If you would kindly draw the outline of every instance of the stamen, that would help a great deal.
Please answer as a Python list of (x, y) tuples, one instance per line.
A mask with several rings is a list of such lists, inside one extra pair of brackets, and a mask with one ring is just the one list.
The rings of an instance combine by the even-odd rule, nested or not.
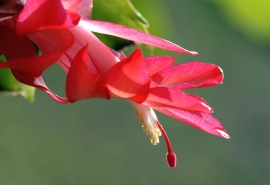
[(159, 143), (159, 135), (160, 137), (162, 133), (163, 134), (168, 150), (167, 154), (166, 155), (166, 159), (169, 166), (169, 167), (173, 168), (176, 167), (176, 162), (177, 160), (176, 155), (173, 151), (168, 137), (165, 131), (159, 122), (153, 109), (147, 106), (140, 104), (138, 104), (134, 102), (130, 102), (134, 107), (138, 117), (138, 120), (141, 124), (142, 122), (142, 127), (143, 129), (149, 137), (151, 141), (152, 144), (155, 145), (158, 143)]
[(167, 154), (166, 155), (167, 162), (169, 166), (169, 167), (174, 168), (176, 167), (177, 159), (176, 154), (173, 152), (171, 144), (169, 139), (166, 133), (161, 124), (157, 121), (157, 126), (158, 124), (159, 129), (162, 133), (166, 142), (166, 143), (168, 150)]
[[(157, 145), (159, 142), (159, 136), (161, 136), (161, 133), (156, 122), (157, 122), (157, 118), (154, 112), (151, 108), (147, 107), (142, 107), (144, 108), (144, 110), (139, 112), (140, 111), (136, 110), (136, 113), (138, 117), (138, 120), (141, 124), (142, 122), (142, 128), (145, 133), (149, 136), (150, 140), (153, 145)], [(145, 108), (146, 108), (148, 109), (146, 111)]]

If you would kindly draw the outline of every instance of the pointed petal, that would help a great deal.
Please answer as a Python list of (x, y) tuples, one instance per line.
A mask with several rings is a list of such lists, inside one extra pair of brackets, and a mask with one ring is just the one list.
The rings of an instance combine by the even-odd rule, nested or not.
[(128, 58), (122, 60), (113, 66), (104, 77), (105, 80), (112, 96), (114, 97), (127, 98), (134, 101), (138, 103), (142, 103), (147, 97), (149, 92), (150, 83), (150, 79), (148, 75), (148, 70), (143, 57), (141, 50), (138, 49), (131, 54)]
[(175, 108), (169, 107), (153, 107), (154, 109), (167, 115), (178, 120), (187, 124), (194, 127), (209, 133), (215, 135), (229, 139), (230, 137), (226, 132), (224, 128), (220, 122), (209, 114), (207, 113), (196, 112), (183, 110)]
[(59, 96), (55, 94), (51, 91), (49, 89), (46, 85), (41, 76), (44, 69), (56, 62), (60, 56), (58, 52), (57, 54), (54, 54), (37, 57), (31, 57), (13, 60), (10, 60), (6, 62), (2, 63), (0, 63), (0, 68), (2, 67), (7, 68), (11, 68), (11, 70), (15, 78), (22, 83), (35, 87), (47, 93), (54, 100), (59, 103), (68, 103), (68, 100)]
[(149, 76), (151, 76), (163, 69), (167, 68), (172, 66), (175, 59), (174, 57), (160, 56), (153, 56), (145, 58), (145, 61), (148, 68), (149, 74)]
[(87, 45), (79, 51), (75, 57), (72, 63), (67, 76), (66, 87), (66, 93), (68, 98), (70, 102), (74, 102), (79, 100), (93, 98), (101, 98), (110, 99), (110, 97), (109, 92), (103, 79), (100, 74), (92, 74), (88, 69), (89, 58), (87, 54), (87, 49)]
[(198, 54), (199, 53), (193, 51), (189, 51), (175, 44), (168, 41), (152, 35), (130, 28), (124, 26), (111, 23), (107, 22), (98, 21), (92, 20), (87, 21), (87, 22), (91, 31), (104, 34), (115, 36), (129, 40), (153, 46), (159, 48), (167, 50), (184, 54), (192, 54), (197, 56)]
[(155, 87), (150, 89), (150, 92), (147, 100), (143, 103), (151, 107), (158, 106), (168, 106), (191, 111), (198, 111), (202, 112), (211, 113), (212, 111), (211, 107), (201, 98), (195, 95), (186, 94), (180, 90), (176, 89), (171, 89), (163, 87)]
[[(48, 89), (43, 80), (41, 76), (43, 71), (47, 68), (53, 64), (71, 47), (74, 42), (74, 39), (71, 33), (67, 30), (45, 30), (32, 34), (31, 33), (31, 38), (38, 46), (41, 50), (43, 55), (41, 56), (34, 56), (30, 57), (25, 54), (25, 56), (21, 52), (15, 59), (9, 60), (9, 57), (7, 62), (0, 62), (0, 68), (11, 68), (13, 74), (17, 80), (23, 83), (40, 89), (46, 92), (56, 101), (60, 103), (66, 103), (69, 101), (66, 99), (58, 96), (53, 93)], [(10, 56), (14, 58), (13, 54)]]
[(70, 12), (66, 12), (66, 11), (63, 7), (60, 1), (56, 0), (27, 0), (27, 1), (23, 9), (20, 13), (17, 20), (16, 26), (16, 30), (17, 34), (22, 35), (28, 34), (36, 31), (51, 28), (66, 28), (73, 27), (77, 25), (80, 19), (80, 17), (78, 14)]
[(12, 72), (14, 76), (17, 80), (26, 84), (37, 88), (45, 92), (55, 101), (59, 103), (64, 104), (69, 103), (68, 99), (66, 98), (64, 98), (53, 93), (46, 85), (41, 76), (33, 78), (31, 77), (27, 74), (25, 74), (21, 71), (15, 69), (11, 69)]
[(222, 69), (217, 66), (213, 64), (211, 64), (200, 62), (186, 62), (188, 63), (184, 63), (168, 68), (164, 69), (156, 74), (152, 76), (152, 80), (161, 86), (169, 87), (173, 87), (177, 86), (177, 88), (183, 89), (199, 87), (204, 87), (218, 85), (222, 83), (223, 79), (223, 74)]
[[(14, 50), (14, 55), (10, 54), (11, 58), (16, 58), (10, 61), (10, 57), (6, 57), (8, 61), (4, 63), (0, 63), (0, 67), (5, 68), (10, 68), (23, 71), (31, 76), (37, 77), (41, 75), (44, 70), (53, 64), (57, 62), (57, 61), (63, 54), (67, 50), (71, 47), (74, 42), (74, 39), (71, 33), (67, 30), (45, 30), (29, 35), (30, 39), (36, 44), (37, 44), (43, 55), (41, 56), (37, 56), (29, 57), (30, 53), (24, 52), (26, 53), (19, 52), (18, 54)], [(18, 45), (21, 47), (17, 48), (16, 47), (13, 49), (23, 50), (24, 45)], [(10, 51), (13, 51), (12, 47)], [(33, 53), (33, 51), (30, 52)]]

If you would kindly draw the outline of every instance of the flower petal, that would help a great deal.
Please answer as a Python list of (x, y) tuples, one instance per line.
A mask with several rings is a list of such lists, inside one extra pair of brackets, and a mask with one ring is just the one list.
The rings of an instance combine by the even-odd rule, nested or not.
[(154, 109), (167, 115), (178, 120), (196, 128), (212, 134), (215, 135), (229, 139), (230, 137), (226, 132), (224, 128), (220, 122), (209, 114), (207, 113), (188, 111), (170, 107), (153, 107)]
[(34, 56), (36, 55), (35, 50), (31, 41), (28, 37), (24, 36), (20, 37), (18, 37), (13, 29), (9, 27), (4, 25), (0, 25), (0, 55), (5, 55), (8, 61), (9, 60), (16, 58), (25, 57), (29, 57)]
[(88, 20), (87, 22), (91, 31), (104, 34), (115, 36), (129, 40), (149, 45), (167, 50), (184, 54), (192, 54), (197, 56), (198, 54), (199, 53), (193, 51), (189, 51), (175, 44), (168, 41), (152, 35), (124, 26), (107, 22), (91, 20)]
[(0, 63), (0, 68), (10, 68), (15, 78), (19, 81), (23, 83), (37, 88), (46, 92), (51, 98), (59, 103), (68, 103), (67, 99), (56, 95), (51, 91), (49, 89), (46, 85), (41, 76), (43, 71), (48, 67), (57, 61), (61, 54), (57, 53), (56, 54), (46, 55), (38, 57), (27, 57), (18, 59), (10, 60), (6, 61), (8, 62)]
[(27, 0), (27, 1), (23, 9), (20, 13), (17, 20), (16, 26), (16, 30), (17, 34), (22, 35), (28, 34), (36, 31), (51, 28), (67, 28), (76, 26), (80, 19), (80, 17), (78, 14), (70, 12), (66, 12), (61, 3), (59, 0)]
[(37, 88), (45, 92), (55, 101), (59, 103), (64, 104), (69, 103), (68, 99), (66, 98), (64, 98), (53, 93), (46, 85), (42, 77), (43, 76), (36, 77), (34, 78), (30, 76), (27, 74), (25, 74), (21, 71), (15, 69), (11, 69), (12, 72), (14, 76), (17, 80), (26, 84)]
[[(19, 51), (12, 53), (8, 53), (8, 56), (5, 55), (8, 61), (4, 63), (0, 63), (0, 67), (5, 68), (11, 68), (24, 71), (28, 71), (29, 75), (34, 76), (40, 76), (43, 71), (50, 66), (55, 63), (56, 63), (59, 58), (71, 47), (74, 42), (74, 39), (72, 35), (68, 30), (62, 29), (63, 30), (57, 29), (59, 30), (45, 30), (29, 35), (29, 38), (38, 46), (42, 53), (42, 56), (34, 56), (33, 51), (26, 50), (26, 52), (21, 52), (28, 45), (20, 45), (14, 48)], [(27, 52), (31, 52), (33, 57), (29, 57), (30, 53), (28, 54)], [(26, 43), (30, 41), (26, 40), (20, 42)], [(12, 42), (16, 38), (10, 38)], [(10, 60), (12, 56), (12, 60)], [(33, 46), (32, 49), (33, 50)]]
[(150, 92), (147, 100), (143, 103), (151, 107), (158, 106), (168, 106), (191, 111), (198, 111), (202, 112), (211, 113), (212, 111), (211, 107), (201, 98), (195, 95), (186, 94), (180, 90), (176, 89), (172, 89), (163, 87), (154, 87), (150, 89)]
[(175, 59), (174, 57), (160, 56), (153, 56), (145, 58), (145, 61), (148, 68), (149, 74), (149, 76), (151, 76), (163, 69), (167, 68), (172, 66)]
[(108, 72), (104, 77), (105, 80), (112, 96), (113, 97), (127, 98), (134, 101), (138, 103), (142, 103), (147, 97), (149, 92), (150, 84), (150, 79), (148, 74), (148, 70), (143, 57), (141, 50), (137, 49), (128, 57), (115, 64)]
[[(98, 39), (90, 30), (89, 26), (85, 20), (81, 20), (77, 26), (73, 28), (69, 29), (72, 33), (76, 39), (76, 43), (75, 44), (80, 46), (82, 47), (86, 45), (87, 44), (89, 45), (88, 49), (88, 53), (92, 62), (95, 67), (95, 68), (101, 75), (105, 75), (108, 71), (113, 66), (118, 62), (120, 61), (109, 48)], [(69, 53), (70, 56), (72, 56), (72, 53)]]
[(177, 88), (184, 89), (198, 87), (204, 87), (217, 85), (222, 83), (223, 79), (223, 73), (221, 69), (217, 66), (213, 64), (211, 64), (200, 62), (186, 62), (188, 63), (184, 63), (164, 69), (161, 71), (152, 76), (153, 81), (161, 86), (169, 87), (173, 87), (177, 86)]
[(66, 93), (68, 98), (70, 102), (74, 102), (79, 100), (93, 98), (103, 98), (110, 99), (110, 97), (109, 92), (103, 79), (100, 74), (92, 74), (88, 69), (89, 58), (87, 54), (88, 46), (87, 44), (86, 46), (81, 49), (77, 54), (74, 59), (72, 63), (67, 76), (66, 87)]
[(68, 30), (66, 29), (47, 29), (49, 30), (44, 30), (34, 33), (28, 35), (28, 36), (32, 42), (33, 41), (36, 44), (41, 51), (42, 53), (42, 55), (51, 54), (60, 52), (61, 53), (65, 53), (68, 49), (72, 47), (75, 41), (73, 34)]
[[(47, 87), (44, 82), (41, 76), (44, 70), (56, 62), (74, 43), (74, 39), (72, 35), (68, 30), (62, 29), (62, 30), (59, 29), (55, 30), (45, 30), (34, 33), (29, 36), (34, 43), (36, 43), (42, 52), (43, 56), (27, 56), (30, 54), (25, 53), (21, 53), (7, 58), (7, 62), (0, 62), (0, 68), (11, 68), (13, 74), (17, 80), (23, 83), (40, 89), (46, 92), (56, 101), (60, 103), (68, 103), (67, 99), (60, 97), (51, 92)], [(17, 49), (22, 49), (24, 46), (20, 46), (23, 47)], [(10, 60), (10, 57), (15, 58)]]

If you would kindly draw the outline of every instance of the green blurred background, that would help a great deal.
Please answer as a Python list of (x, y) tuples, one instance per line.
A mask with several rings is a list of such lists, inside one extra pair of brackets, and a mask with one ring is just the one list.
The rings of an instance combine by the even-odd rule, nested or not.
[[(43, 92), (37, 90), (35, 103), (29, 103), (20, 96), (12, 96), (0, 95), (1, 120), (0, 125), (0, 185), (69, 185), (80, 184), (117, 185), (121, 184), (132, 185), (157, 185), (161, 184), (206, 185), (244, 185), (251, 184), (266, 185), (270, 184), (270, 103), (270, 89), (269, 85), (270, 75), (270, 62), (269, 21), (269, 15), (261, 13), (269, 7), (266, 1), (260, 1), (261, 7), (252, 6), (252, 1), (235, 1), (244, 2), (237, 7), (229, 0), (225, 4), (220, 1), (184, 0), (132, 0), (135, 6), (150, 23), (150, 33), (157, 35), (180, 45), (185, 48), (199, 52), (199, 57), (177, 54), (155, 49), (155, 55), (172, 55), (177, 57), (177, 63), (188, 61), (203, 61), (217, 64), (224, 70), (225, 74), (224, 84), (216, 87), (188, 91), (203, 96), (215, 110), (214, 116), (221, 121), (232, 138), (228, 140), (213, 136), (205, 133), (158, 113), (158, 118), (168, 133), (178, 158), (178, 166), (174, 169), (170, 169), (165, 162), (166, 145), (162, 139), (159, 145), (153, 147), (137, 121), (137, 117), (133, 109), (126, 101), (114, 99), (109, 101), (100, 99), (85, 101), (67, 105), (59, 105), (54, 102)], [(58, 66), (54, 66), (43, 74), (50, 88), (59, 94), (64, 95), (64, 81), (65, 75)], [(252, 12), (260, 18), (249, 19)], [(258, 26), (257, 22), (262, 22), (263, 26)]]

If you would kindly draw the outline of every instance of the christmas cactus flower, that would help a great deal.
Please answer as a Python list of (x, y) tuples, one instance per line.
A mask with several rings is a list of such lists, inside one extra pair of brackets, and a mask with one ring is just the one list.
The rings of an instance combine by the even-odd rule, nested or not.
[[(15, 78), (22, 83), (35, 87), (44, 91), (49, 94), (51, 98), (60, 103), (69, 103), (68, 99), (59, 96), (53, 93), (46, 85), (42, 77), (42, 72), (52, 65), (57, 62), (63, 67), (68, 66), (71, 62), (76, 54), (83, 46), (80, 44), (81, 40), (86, 40), (94, 36), (91, 32), (96, 32), (115, 36), (161, 48), (168, 50), (185, 54), (192, 54), (196, 55), (198, 53), (186, 50), (170, 42), (134, 29), (112, 23), (90, 20), (93, 1), (89, 0), (41, 0), (37, 1), (33, 0), (21, 0), (11, 1), (7, 0), (2, 4), (0, 12), (0, 56), (4, 55), (7, 60), (6, 62), (0, 62), (0, 68), (10, 68)], [(96, 43), (88, 42), (91, 50), (101, 54), (103, 52), (96, 48)], [(36, 56), (35, 48), (41, 51), (41, 56)]]
[[(68, 73), (66, 84), (66, 94), (70, 102), (74, 102), (85, 99), (96, 98), (123, 98), (129, 101), (133, 105), (144, 130), (149, 137), (154, 146), (159, 142), (159, 136), (163, 134), (168, 148), (167, 157), (168, 166), (172, 167), (176, 167), (176, 156), (172, 149), (169, 139), (157, 118), (153, 109), (163, 113), (178, 120), (209, 133), (229, 139), (230, 137), (226, 132), (220, 122), (211, 116), (212, 108), (201, 98), (195, 95), (186, 94), (181, 90), (185, 89), (206, 87), (221, 84), (223, 79), (223, 72), (218, 66), (211, 64), (200, 62), (190, 62), (177, 65), (173, 65), (174, 58), (170, 57), (152, 57), (144, 58), (141, 51), (137, 50), (128, 57), (121, 55), (116, 56), (101, 43), (96, 45), (100, 47), (98, 50), (104, 53), (98, 53), (89, 48), (88, 44), (78, 52), (71, 64), (64, 69)], [(93, 36), (91, 42), (99, 42)], [(82, 40), (81, 44), (86, 41)]]
[[(25, 1), (21, 0), (22, 1), (5, 1), (1, 7), (0, 30), (0, 55), (4, 55), (7, 60), (8, 61), (0, 63), (0, 68), (10, 68), (15, 78), (19, 81), (23, 83), (40, 89), (46, 92), (57, 101), (64, 103), (68, 101), (67, 100), (58, 96), (51, 92), (42, 79), (42, 72), (47, 68), (58, 61), (61, 56), (74, 44), (74, 38), (68, 29), (77, 25), (80, 19), (80, 15), (64, 9), (63, 5), (60, 1), (48, 0), (42, 0), (38, 1), (30, 0)], [(37, 56), (35, 49), (35, 47), (39, 49), (43, 55)]]
[[(89, 19), (92, 7), (92, 0), (23, 0), (11, 1), (7, 0), (0, 10), (0, 55), (4, 55), (7, 60), (6, 62), (0, 62), (0, 68), (10, 68), (14, 76), (18, 81), (45, 91), (54, 100), (59, 103), (66, 103), (93, 98), (124, 98), (132, 104), (145, 131), (154, 145), (158, 143), (160, 134), (164, 136), (168, 148), (167, 159), (169, 167), (176, 167), (176, 156), (172, 149), (169, 139), (156, 116), (154, 110), (161, 112), (180, 121), (209, 133), (226, 138), (230, 138), (219, 121), (211, 116), (212, 108), (201, 98), (195, 95), (186, 94), (182, 90), (187, 89), (205, 87), (221, 84), (223, 79), (223, 74), (220, 68), (216, 65), (200, 62), (190, 62), (173, 66), (174, 58), (170, 57), (152, 57), (144, 58), (141, 51), (137, 50), (127, 57), (112, 50), (102, 43), (92, 32), (110, 35), (149, 45), (178, 53), (198, 55), (196, 52), (187, 50), (175, 44), (152, 35), (117, 24)], [(57, 62), (67, 72), (66, 89), (66, 98), (60, 97), (49, 90), (42, 78), (43, 71)], [(37, 55), (36, 49), (42, 53)]]

